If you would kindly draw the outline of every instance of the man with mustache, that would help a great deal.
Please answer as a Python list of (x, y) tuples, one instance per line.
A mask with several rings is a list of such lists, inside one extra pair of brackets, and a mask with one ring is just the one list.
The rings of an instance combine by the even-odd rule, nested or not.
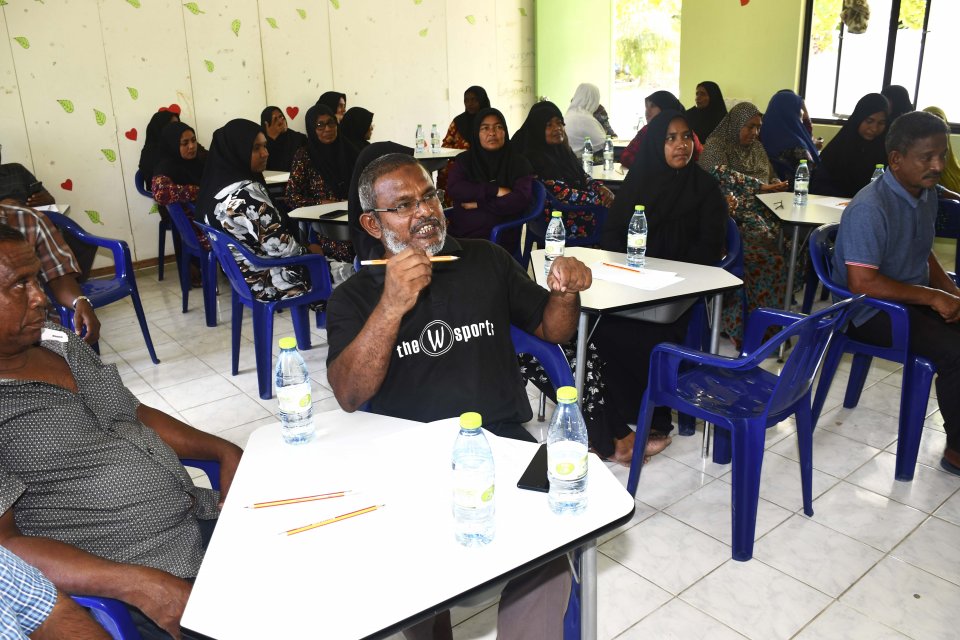
[[(425, 422), (454, 417), (466, 411), (479, 411), (488, 430), (502, 436), (533, 440), (521, 424), (533, 418), (509, 334), (510, 324), (554, 343), (571, 339), (579, 313), (579, 292), (591, 286), (591, 270), (574, 258), (556, 258), (547, 279), (549, 290), (536, 285), (505, 250), (485, 240), (455, 239), (446, 235), (446, 222), (436, 188), (428, 173), (410, 155), (388, 154), (370, 163), (360, 176), (361, 225), (369, 235), (382, 241), (386, 266), (367, 266), (337, 288), (327, 305), (328, 379), (342, 409), (353, 412), (365, 404), (372, 412)], [(499, 603), (498, 638), (562, 638), (562, 621), (570, 586), (569, 572), (562, 557), (507, 584)], [(406, 630), (407, 639), (451, 638), (449, 611)], [(457, 256), (457, 261), (431, 263), (430, 256)]]
[[(889, 171), (881, 178), (863, 188), (844, 210), (838, 232), (834, 257), (835, 278), (852, 292), (905, 304), (909, 312), (910, 345), (913, 352), (932, 361), (937, 370), (936, 390), (947, 439), (941, 466), (950, 473), (960, 474), (960, 369), (960, 290), (939, 264), (932, 250), (938, 204), (936, 187), (945, 163), (949, 130), (943, 121), (926, 112), (912, 112), (896, 118), (886, 138)], [(889, 316), (873, 308), (863, 307), (854, 315), (847, 333), (855, 339), (879, 345), (889, 345), (891, 332)]]

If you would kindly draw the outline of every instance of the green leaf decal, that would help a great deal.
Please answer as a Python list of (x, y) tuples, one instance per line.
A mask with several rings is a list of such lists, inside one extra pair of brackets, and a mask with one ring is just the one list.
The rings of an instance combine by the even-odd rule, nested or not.
[(272, 29), (277, 29), (278, 27), (277, 23), (275, 18), (270, 17), (266, 17), (266, 21)]
[(99, 126), (103, 126), (106, 122), (106, 115), (104, 112), (94, 109), (95, 118), (96, 122)]
[(196, 2), (188, 2), (183, 5), (186, 9), (192, 13), (192, 14), (197, 15), (201, 14), (206, 12), (201, 10)]
[(300, 8), (296, 9), (296, 10), (300, 18), (305, 20), (307, 15), (305, 10)]
[(0, 6), (6, 6), (8, 4), (6, 0), (0, 0)]
[(104, 224), (102, 220), (99, 212), (94, 210), (85, 210), (85, 213), (88, 217), (92, 223), (97, 224), (103, 225)]
[(414, 0), (414, 4), (417, 5), (418, 5), (422, 4), (423, 0)]
[(133, 100), (137, 100), (139, 96), (139, 90), (133, 87), (126, 87), (128, 92), (130, 96)]
[(212, 61), (208, 60), (204, 60), (204, 64), (208, 72), (213, 72), (215, 67), (214, 63)]
[(29, 49), (30, 45), (29, 40), (25, 37), (20, 36), (12, 38), (24, 49)]
[(231, 31), (238, 37), (241, 24), (240, 19), (236, 19), (231, 22)]
[(521, 7), (519, 9), (520, 16), (527, 17), (527, 13), (525, 8)]
[(105, 149), (101, 149), (102, 153), (108, 161), (112, 163), (116, 161), (117, 158), (115, 150), (103, 148)]
[(148, 212), (148, 215), (155, 214), (159, 214), (159, 207), (157, 203), (154, 203)]
[(66, 113), (74, 113), (74, 106), (71, 100), (63, 99), (58, 99), (57, 101)]
[(141, 8), (141, 4), (140, 0), (126, 0), (128, 4), (138, 9)]
[(340, 8), (340, 4), (339, 0), (330, 0), (330, 1), (332, 5), (335, 9), (339, 9)]
[(426, 28), (419, 30), (419, 36), (422, 37), (426, 37), (428, 33), (428, 29)]
[(468, 15), (464, 17), (468, 23), (472, 25), (476, 25), (476, 20), (475, 16), (472, 15)]

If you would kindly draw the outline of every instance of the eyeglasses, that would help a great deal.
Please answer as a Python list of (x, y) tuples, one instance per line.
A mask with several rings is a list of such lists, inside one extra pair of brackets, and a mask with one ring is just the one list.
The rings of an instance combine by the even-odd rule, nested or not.
[(396, 207), (388, 208), (379, 208), (369, 209), (367, 213), (384, 213), (388, 212), (395, 213), (401, 217), (408, 217), (413, 215), (416, 211), (420, 210), (421, 205), (428, 210), (433, 210), (438, 209), (445, 195), (442, 189), (425, 195), (420, 199), (409, 202), (401, 202)]
[(315, 127), (316, 129), (337, 128), (337, 120), (329, 120), (327, 121), (317, 121)]

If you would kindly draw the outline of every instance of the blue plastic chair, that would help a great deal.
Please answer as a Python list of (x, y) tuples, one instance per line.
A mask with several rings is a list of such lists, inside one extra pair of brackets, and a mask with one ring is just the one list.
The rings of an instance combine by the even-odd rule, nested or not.
[(510, 330), (511, 339), (517, 354), (524, 353), (532, 355), (538, 359), (554, 389), (564, 386), (575, 386), (574, 378), (562, 348), (556, 344), (545, 341), (518, 328), (511, 325)]
[[(283, 258), (264, 258), (256, 255), (235, 239), (224, 232), (196, 223), (207, 235), (216, 258), (231, 284), (232, 292), (232, 375), (238, 375), (240, 338), (244, 305), (250, 307), (253, 313), (254, 344), (259, 392), (261, 399), (270, 399), (272, 395), (272, 361), (273, 317), (275, 310), (290, 309), (298, 348), (304, 350), (311, 348), (309, 317), (309, 304), (327, 300), (332, 292), (331, 280), (327, 263), (323, 256), (312, 254)], [(288, 266), (303, 266), (307, 268), (311, 286), (309, 291), (300, 296), (268, 302), (260, 301), (253, 297), (232, 251), (236, 251), (239, 257), (258, 269)]]
[[(546, 190), (541, 182), (533, 180), (532, 200), (529, 209), (520, 218), (494, 226), (489, 237), (491, 242), (498, 243), (500, 235), (509, 229), (518, 228), (527, 225), (529, 235), (529, 225), (535, 222), (538, 218), (542, 218), (546, 196)], [(517, 244), (510, 249), (510, 253), (526, 271), (528, 265), (530, 251), (524, 252), (520, 242), (520, 236), (518, 235)]]
[[(164, 266), (165, 246), (166, 232), (171, 231), (174, 235), (174, 243), (177, 244), (176, 231), (168, 221), (161, 216), (158, 227), (159, 231), (158, 244), (158, 280), (162, 281), (164, 278)], [(140, 170), (137, 170), (134, 179), (135, 187), (141, 195), (148, 198), (153, 202), (153, 195), (149, 185), (145, 181)]]
[[(644, 394), (638, 419), (638, 428), (627, 489), (635, 497), (654, 406), (668, 406), (715, 425), (713, 460), (722, 465), (732, 460), (732, 499), (733, 559), (743, 561), (752, 558), (757, 513), (765, 430), (792, 415), (796, 416), (804, 513), (812, 517), (812, 437), (814, 425), (811, 412), (811, 386), (836, 329), (842, 326), (857, 299), (843, 301), (809, 316), (771, 309), (757, 309), (751, 314), (745, 334), (743, 352), (738, 358), (718, 356), (667, 343), (658, 345), (652, 352), (648, 387)], [(779, 376), (762, 368), (765, 359), (775, 354), (782, 343), (796, 337), (796, 342)], [(761, 345), (763, 334), (770, 326), (783, 326), (782, 331)]]
[[(142, 636), (138, 631), (125, 604), (118, 600), (104, 597), (80, 595), (72, 595), (72, 599), (81, 606), (87, 609), (96, 621), (106, 630), (113, 640), (141, 640)], [(219, 461), (209, 460), (181, 459), (181, 463), (186, 467), (201, 469), (207, 476), (212, 488), (216, 490), (220, 490)]]
[(193, 220), (187, 216), (184, 206), (192, 213), (196, 210), (192, 204), (170, 203), (167, 207), (167, 211), (181, 240), (181, 248), (178, 265), (182, 302), (182, 312), (187, 313), (189, 294), (192, 288), (190, 264), (194, 257), (200, 262), (203, 301), (206, 324), (209, 328), (217, 326), (217, 263), (212, 251), (204, 249), (197, 239)]
[[(565, 246), (594, 246), (599, 245), (603, 227), (607, 216), (607, 208), (601, 205), (580, 205), (563, 203), (554, 198), (551, 192), (538, 179), (537, 183), (544, 187), (545, 193), (545, 207), (562, 212), (573, 211), (583, 211), (593, 214), (596, 222), (594, 233), (586, 237), (567, 237)], [(537, 243), (539, 247), (544, 247), (544, 238), (548, 221), (542, 214), (536, 217), (527, 225), (521, 264), (529, 264), (530, 254), (533, 249), (533, 244)]]
[(956, 246), (957, 250), (955, 256), (954, 273), (960, 273), (960, 202), (950, 200), (940, 199), (936, 224), (936, 237), (956, 239)]
[[(84, 243), (110, 249), (113, 255), (115, 274), (111, 279), (90, 279), (80, 284), (83, 295), (87, 296), (95, 309), (129, 296), (133, 304), (144, 339), (151, 359), (155, 364), (159, 363), (150, 335), (136, 283), (130, 249), (125, 241), (100, 237), (87, 232), (75, 222), (63, 215), (55, 212), (44, 212), (61, 231), (68, 233)], [(73, 327), (73, 310), (52, 301), (60, 316), (60, 323), (66, 327)]]
[[(872, 359), (876, 357), (903, 364), (903, 372), (895, 476), (899, 481), (912, 481), (920, 444), (928, 398), (935, 370), (932, 362), (911, 352), (909, 342), (909, 315), (904, 305), (880, 299), (865, 297), (863, 303), (889, 315), (892, 329), (892, 346), (882, 347), (854, 340), (843, 333), (839, 334), (827, 354), (812, 407), (814, 424), (819, 417), (843, 353), (853, 353), (853, 360), (843, 404), (844, 408), (853, 408), (857, 406)], [(819, 278), (836, 298), (850, 298), (853, 294), (833, 279), (833, 247), (839, 224), (826, 224), (815, 230), (810, 239), (810, 252), (813, 266)]]

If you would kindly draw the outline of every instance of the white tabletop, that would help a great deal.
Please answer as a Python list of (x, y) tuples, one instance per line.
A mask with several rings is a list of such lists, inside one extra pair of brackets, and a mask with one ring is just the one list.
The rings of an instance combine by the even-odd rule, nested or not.
[[(319, 432), (313, 442), (297, 447), (283, 444), (278, 424), (262, 427), (251, 436), (181, 621), (184, 627), (220, 639), (321, 637), (328, 639), (361, 637), (380, 632), (412, 617), (436, 610), (515, 574), (530, 562), (532, 567), (628, 519), (636, 503), (597, 456), (589, 456), (588, 507), (580, 517), (560, 517), (549, 512), (546, 494), (516, 489), (516, 483), (536, 449), (536, 444), (488, 436), (496, 463), (496, 533), (493, 542), (482, 548), (464, 548), (455, 541), (450, 504), (450, 456), (457, 431), (456, 418), (426, 425), (362, 412), (349, 414), (336, 410), (314, 416)], [(251, 503), (349, 489), (356, 493), (336, 499), (256, 510), (247, 508)], [(385, 504), (382, 509), (289, 537), (280, 532), (377, 504)]]
[(632, 138), (614, 138), (613, 143), (615, 148), (624, 148), (628, 146), (632, 142)]
[(291, 210), (288, 214), (291, 218), (310, 220), (323, 220), (324, 222), (347, 223), (347, 213), (348, 205), (347, 201), (339, 201), (337, 202), (327, 203), (303, 207)]
[(263, 172), (265, 183), (269, 185), (286, 183), (289, 180), (290, 172), (286, 171), (278, 171), (268, 170)]
[(464, 151), (463, 149), (458, 149), (439, 147), (436, 152), (428, 151), (424, 152), (420, 151), (415, 152), (414, 157), (418, 160), (428, 160), (432, 159), (445, 158), (447, 159), (455, 157)]
[(852, 198), (840, 198), (809, 194), (807, 204), (803, 206), (794, 206), (793, 201), (794, 196), (792, 192), (758, 194), (756, 197), (782, 221), (788, 224), (803, 226), (819, 226), (825, 224), (839, 222), (845, 205)]
[(33, 207), (33, 209), (40, 211), (45, 211), (56, 212), (65, 215), (69, 215), (70, 208), (69, 204), (56, 203), (56, 204)]
[(592, 171), (592, 178), (606, 183), (611, 182), (617, 183), (625, 181), (626, 173), (619, 162), (614, 164), (614, 170), (609, 172), (603, 170), (603, 164), (594, 165)]

